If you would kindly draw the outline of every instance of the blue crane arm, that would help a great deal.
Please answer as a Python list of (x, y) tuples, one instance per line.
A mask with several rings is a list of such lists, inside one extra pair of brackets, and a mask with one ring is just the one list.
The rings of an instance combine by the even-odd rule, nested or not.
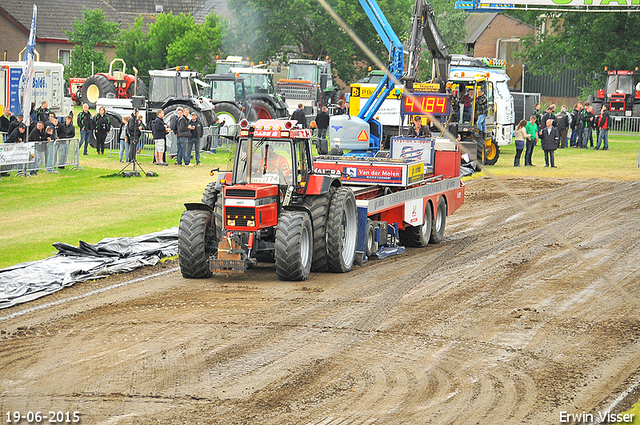
[[(389, 23), (375, 0), (359, 0), (360, 3), (389, 52), (388, 71), (397, 79), (401, 79), (404, 66), (404, 57), (402, 44)], [(387, 74), (378, 85), (376, 89), (357, 116), (368, 122), (372, 119), (386, 98), (394, 87), (394, 82)], [(382, 92), (382, 96), (377, 96)]]

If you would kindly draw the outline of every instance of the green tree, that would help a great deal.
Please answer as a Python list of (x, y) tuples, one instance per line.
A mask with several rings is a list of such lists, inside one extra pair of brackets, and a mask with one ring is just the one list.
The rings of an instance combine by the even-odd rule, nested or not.
[(66, 31), (69, 41), (75, 45), (70, 58), (70, 64), (67, 71), (67, 75), (78, 77), (86, 77), (91, 75), (91, 65), (93, 61), (95, 72), (105, 71), (108, 67), (105, 51), (107, 47), (114, 45), (120, 30), (117, 23), (105, 20), (106, 16), (102, 10), (98, 9), (91, 10), (84, 7), (82, 20), (75, 19), (73, 25), (73, 31)]
[[(296, 52), (302, 52), (305, 56), (316, 59), (323, 59), (328, 55), (331, 59), (335, 72), (343, 81), (350, 82), (363, 75), (371, 62), (362, 51), (316, 0), (230, 0), (229, 4), (236, 18), (235, 33), (231, 32), (225, 36), (223, 46), (226, 54), (230, 54), (254, 57), (261, 60), (280, 60)], [(357, 0), (329, 0), (330, 4), (355, 33), (384, 63), (387, 59), (388, 53), (367, 16)], [(378, 4), (395, 32), (403, 43), (408, 42), (408, 33), (414, 0), (379, 0)], [(450, 0), (439, 0), (434, 7), (443, 25), (441, 29), (446, 40), (452, 46), (460, 43), (464, 37), (464, 26), (460, 24), (464, 19), (461, 12), (454, 11), (453, 4)], [(251, 25), (243, 25), (242, 22), (251, 22)]]
[[(636, 13), (607, 13), (565, 12), (543, 21), (537, 20), (537, 35), (523, 39), (523, 56), (530, 71), (538, 75), (557, 75), (559, 69), (569, 68), (579, 71), (579, 75), (592, 82), (589, 86), (582, 88), (585, 97), (596, 89), (603, 87), (606, 76), (603, 72), (605, 66), (611, 69), (623, 69), (633, 70), (640, 62), (640, 41), (636, 32), (640, 24), (640, 15)], [(545, 32), (541, 31), (544, 22)]]
[(175, 15), (171, 12), (158, 14), (155, 22), (148, 24), (148, 32), (144, 33), (144, 26), (142, 16), (136, 19), (133, 26), (121, 33), (116, 54), (127, 62), (137, 67), (140, 73), (144, 76), (150, 69), (163, 69), (175, 66), (187, 65), (203, 72), (219, 51), (225, 23), (213, 14), (208, 15), (203, 24), (197, 24), (192, 15)]

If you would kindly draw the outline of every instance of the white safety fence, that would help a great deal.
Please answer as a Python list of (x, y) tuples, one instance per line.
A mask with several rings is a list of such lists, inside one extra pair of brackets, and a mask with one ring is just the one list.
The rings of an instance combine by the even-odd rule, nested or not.
[(41, 142), (13, 143), (0, 143), (0, 173), (10, 173), (14, 172), (18, 175), (31, 175), (38, 171), (42, 170), (48, 173), (59, 173), (58, 169), (69, 167), (72, 169), (82, 169), (79, 164), (80, 159), (79, 150), (79, 139), (76, 138), (72, 139), (59, 139), (52, 142), (45, 141)]
[(633, 117), (611, 116), (611, 126), (609, 132), (610, 135), (614, 134), (621, 135), (640, 136), (640, 117)]

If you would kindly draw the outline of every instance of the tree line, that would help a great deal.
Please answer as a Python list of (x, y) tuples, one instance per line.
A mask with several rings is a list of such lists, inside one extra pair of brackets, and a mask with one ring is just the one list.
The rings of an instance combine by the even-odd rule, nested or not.
[[(92, 61), (96, 72), (106, 71), (108, 67), (105, 55), (106, 48), (115, 46), (115, 54), (137, 68), (144, 77), (148, 70), (187, 65), (201, 72), (211, 71), (215, 56), (239, 55), (257, 61), (284, 63), (291, 57), (300, 53), (311, 59), (330, 57), (337, 77), (348, 83), (366, 74), (371, 61), (316, 0), (229, 0), (228, 5), (234, 17), (233, 23), (212, 13), (199, 25), (191, 14), (158, 13), (153, 22), (145, 23), (142, 15), (129, 28), (121, 30), (118, 24), (108, 21), (101, 10), (84, 9), (82, 19), (76, 19), (72, 31), (68, 32), (69, 40), (76, 45), (72, 53), (67, 76), (84, 77), (90, 75)], [(594, 13), (576, 12), (548, 13), (540, 20), (542, 12), (524, 12), (512, 11), (511, 15), (536, 27), (536, 33), (524, 39), (521, 55), (529, 70), (536, 74), (546, 74), (553, 78), (563, 67), (576, 70), (592, 84), (584, 89), (585, 96), (605, 81), (604, 67), (611, 69), (633, 69), (640, 64), (640, 39), (635, 35), (640, 23), (640, 15), (636, 13)], [(329, 0), (330, 4), (365, 44), (384, 62), (387, 58), (387, 51), (357, 0)], [(451, 53), (464, 53), (466, 12), (454, 9), (454, 0), (432, 0), (432, 4), (440, 30)], [(401, 41), (407, 43), (414, 0), (379, 0), (378, 4)], [(425, 50), (419, 75), (423, 80), (429, 78), (431, 70), (429, 53)]]
[[(106, 49), (113, 46), (116, 56), (125, 60), (129, 67), (135, 66), (144, 77), (150, 69), (162, 69), (186, 65), (201, 72), (212, 71), (215, 58), (230, 55), (249, 57), (256, 62), (286, 63), (289, 57), (300, 57), (299, 52), (309, 59), (324, 59), (329, 55), (336, 76), (349, 83), (366, 74), (370, 61), (316, 0), (229, 0), (228, 5), (234, 15), (234, 23), (210, 13), (202, 24), (197, 23), (192, 15), (165, 13), (156, 14), (154, 22), (146, 23), (141, 15), (129, 28), (121, 30), (118, 24), (107, 20), (102, 10), (90, 10), (85, 8), (81, 19), (74, 19), (73, 30), (66, 33), (75, 45), (66, 74), (73, 77), (85, 77), (90, 75), (92, 61), (96, 72), (107, 71)], [(388, 53), (357, 0), (328, 0), (334, 9), (373, 52), (385, 63)], [(451, 50), (462, 53), (465, 34), (464, 28), (465, 12), (454, 10), (451, 0), (434, 0), (433, 5), (438, 17), (440, 29)], [(407, 42), (414, 0), (378, 0), (379, 4), (400, 40)], [(424, 65), (425, 72), (430, 74), (430, 65)]]

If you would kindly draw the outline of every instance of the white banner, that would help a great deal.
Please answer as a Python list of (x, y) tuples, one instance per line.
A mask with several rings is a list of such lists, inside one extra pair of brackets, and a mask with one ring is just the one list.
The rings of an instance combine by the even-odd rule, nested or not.
[(0, 165), (13, 165), (29, 163), (33, 162), (35, 157), (35, 143), (6, 143), (4, 144), (0, 144)]
[(34, 3), (33, 10), (33, 14), (29, 37), (24, 57), (23, 74), (21, 83), (24, 93), (22, 104), (22, 108), (25, 125), (29, 126), (30, 122), (30, 110), (33, 94), (33, 84), (34, 62), (36, 39), (36, 27), (37, 7)]

